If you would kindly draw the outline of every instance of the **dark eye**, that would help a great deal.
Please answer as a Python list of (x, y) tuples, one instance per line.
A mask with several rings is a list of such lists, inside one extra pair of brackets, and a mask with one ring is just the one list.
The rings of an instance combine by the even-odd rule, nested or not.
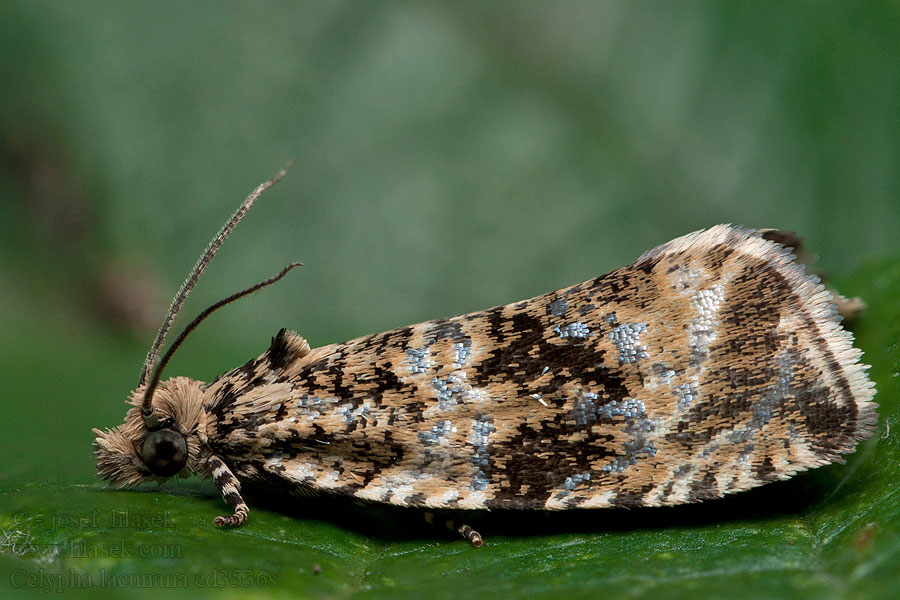
[(185, 465), (187, 458), (187, 450), (185, 436), (171, 429), (163, 428), (149, 433), (145, 438), (141, 446), (141, 458), (153, 474), (162, 477), (171, 477), (180, 471)]

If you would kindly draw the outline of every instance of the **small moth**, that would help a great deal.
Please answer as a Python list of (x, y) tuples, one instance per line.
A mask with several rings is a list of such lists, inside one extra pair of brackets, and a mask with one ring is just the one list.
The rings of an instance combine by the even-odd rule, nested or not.
[[(192, 321), (160, 360), (158, 355), (174, 318), (212, 256), (259, 195), (284, 175), (284, 170), (253, 192), (214, 238), (177, 295), (147, 357), (123, 425), (94, 434), (98, 475), (117, 487), (194, 475), (212, 479), (233, 514), (214, 518), (215, 525), (240, 526), (249, 512), (240, 492), (242, 480), (274, 490), (325, 492), (402, 506), (459, 509), (557, 509), (675, 505), (717, 498), (837, 461), (873, 432), (877, 419), (874, 387), (828, 292), (781, 243), (783, 233), (721, 225), (691, 233), (644, 253), (632, 264), (585, 282), (527, 300), (451, 318), (439, 319), (313, 349), (299, 334), (282, 328), (263, 354), (207, 383), (179, 376), (160, 382), (163, 367), (188, 334), (213, 310), (280, 279), (292, 268), (213, 305)], [(477, 546), (483, 539), (464, 524), (458, 530)]]

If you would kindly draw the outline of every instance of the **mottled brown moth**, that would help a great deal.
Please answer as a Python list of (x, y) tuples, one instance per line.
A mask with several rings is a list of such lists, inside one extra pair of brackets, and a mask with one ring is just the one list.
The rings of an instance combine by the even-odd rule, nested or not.
[[(262, 355), (206, 383), (179, 376), (160, 382), (163, 367), (191, 329), (215, 309), (281, 278), (295, 263), (272, 278), (213, 305), (192, 322), (160, 360), (158, 355), (173, 319), (216, 250), (260, 194), (285, 174), (259, 185), (215, 237), (174, 300), (146, 360), (124, 424), (107, 431), (94, 430), (98, 475), (116, 487), (193, 474), (212, 479), (234, 513), (214, 518), (215, 525), (239, 526), (249, 512), (241, 494), (241, 480), (284, 489), (331, 493), (402, 506), (456, 509), (557, 509), (675, 505), (717, 498), (834, 462), (871, 435), (877, 420), (874, 387), (828, 292), (815, 276), (806, 274), (778, 233), (723, 225), (691, 233), (644, 253), (632, 264), (582, 283), (519, 302), (451, 318), (439, 319), (313, 349), (299, 334), (282, 328)], [(478, 546), (482, 538), (465, 524), (459, 531)]]

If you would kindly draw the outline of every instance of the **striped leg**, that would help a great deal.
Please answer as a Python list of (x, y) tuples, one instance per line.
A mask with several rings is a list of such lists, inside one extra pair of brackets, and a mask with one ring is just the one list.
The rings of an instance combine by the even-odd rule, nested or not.
[(217, 516), (214, 520), (215, 526), (227, 526), (234, 527), (242, 525), (246, 520), (249, 509), (240, 494), (240, 482), (227, 466), (219, 457), (212, 455), (209, 460), (209, 465), (215, 485), (220, 492), (225, 502), (234, 509), (234, 514), (226, 516)]
[(470, 526), (466, 524), (462, 524), (456, 530), (473, 545), (473, 547), (477, 548), (482, 546), (484, 542), (482, 536)]
[[(446, 528), (457, 531), (460, 535), (469, 541), (473, 546), (477, 548), (482, 546), (484, 542), (482, 536), (470, 526), (466, 524), (456, 525), (453, 519), (445, 520)], [(434, 523), (435, 514), (429, 511), (424, 513), (424, 517), (427, 523), (432, 524)]]

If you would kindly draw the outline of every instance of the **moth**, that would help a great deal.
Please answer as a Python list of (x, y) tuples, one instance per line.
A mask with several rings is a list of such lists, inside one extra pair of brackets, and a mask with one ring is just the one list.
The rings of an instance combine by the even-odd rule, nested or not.
[[(313, 349), (298, 333), (282, 328), (261, 355), (207, 383), (179, 376), (161, 382), (162, 369), (188, 334), (215, 309), (280, 279), (293, 267), (209, 307), (190, 323), (160, 360), (159, 353), (177, 313), (216, 250), (262, 192), (283, 177), (284, 171), (255, 189), (214, 238), (177, 295), (147, 357), (123, 425), (104, 431), (94, 429), (98, 476), (118, 487), (193, 475), (212, 480), (233, 513), (213, 519), (217, 526), (240, 526), (247, 519), (248, 507), (241, 495), (241, 482), (253, 482), (283, 494), (285, 490), (330, 493), (401, 506), (455, 509), (559, 509), (677, 505), (721, 497), (842, 459), (873, 432), (877, 419), (873, 385), (849, 332), (844, 330), (831, 293), (792, 256), (779, 232), (720, 225), (686, 235), (642, 254), (634, 263), (596, 278), (534, 298), (460, 316), (435, 320)], [(464, 524), (459, 531), (477, 546), (483, 538)]]

